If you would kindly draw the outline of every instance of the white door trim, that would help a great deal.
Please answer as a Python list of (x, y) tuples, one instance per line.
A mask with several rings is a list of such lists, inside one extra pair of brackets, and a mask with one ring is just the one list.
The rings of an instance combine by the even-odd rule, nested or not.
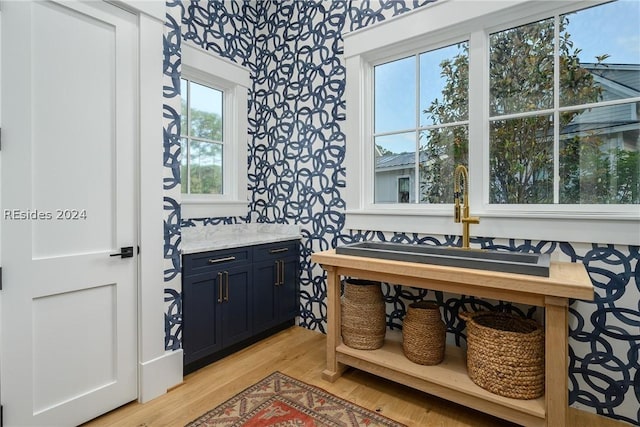
[[(164, 346), (165, 333), (163, 320), (165, 311), (163, 263), (164, 259), (163, 216), (163, 120), (163, 57), (162, 40), (164, 28), (164, 20), (160, 20), (155, 16), (147, 15), (145, 11), (136, 8), (140, 18), (140, 79), (139, 83), (140, 93), (140, 233), (141, 250), (140, 255), (139, 305), (138, 309), (139, 325), (139, 402), (145, 402), (166, 393), (167, 389), (182, 382), (183, 372), (183, 361), (182, 350), (172, 351), (165, 351)], [(131, 2), (132, 6), (142, 5), (149, 9), (149, 2)], [(163, 12), (165, 3), (161, 1)]]
[(139, 15), (139, 109), (140, 153), (139, 178), (140, 210), (139, 237), (140, 245), (138, 302), (138, 352), (139, 362), (138, 371), (139, 385), (138, 400), (143, 403), (166, 393), (167, 389), (183, 381), (183, 361), (182, 350), (165, 351), (164, 344), (165, 334), (163, 318), (166, 310), (164, 299), (163, 174), (163, 45), (164, 23), (166, 8), (164, 0), (113, 2)]

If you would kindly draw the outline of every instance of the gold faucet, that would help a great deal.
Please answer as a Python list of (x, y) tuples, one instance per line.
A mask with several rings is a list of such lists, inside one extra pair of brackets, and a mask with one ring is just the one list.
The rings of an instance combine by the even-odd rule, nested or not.
[[(463, 165), (458, 165), (455, 170), (454, 175), (454, 222), (458, 223), (462, 222), (463, 226), (463, 235), (462, 248), (469, 248), (469, 224), (477, 224), (481, 221), (479, 217), (470, 217), (469, 214), (470, 209), (469, 204), (469, 177), (467, 168)], [(463, 206), (460, 205), (461, 187), (460, 177), (464, 180)]]

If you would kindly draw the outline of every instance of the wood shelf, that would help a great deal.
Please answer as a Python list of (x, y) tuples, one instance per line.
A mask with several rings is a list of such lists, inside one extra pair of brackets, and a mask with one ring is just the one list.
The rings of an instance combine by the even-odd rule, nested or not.
[[(526, 425), (543, 425), (546, 414), (544, 396), (530, 400), (513, 399), (500, 396), (483, 389), (472, 382), (467, 373), (465, 350), (447, 345), (443, 362), (437, 365), (427, 366), (414, 363), (407, 359), (402, 348), (402, 332), (388, 330), (385, 339), (385, 346), (376, 350), (359, 350), (341, 344), (336, 347), (338, 361), (401, 383), (410, 381), (413, 387), (483, 411), (521, 424), (526, 419)], [(487, 410), (491, 406), (492, 410)]]
[[(568, 298), (592, 300), (594, 295), (593, 286), (583, 264), (576, 263), (551, 262), (550, 277), (544, 277), (378, 259), (335, 254), (335, 249), (312, 254), (312, 261), (321, 264), (327, 273), (327, 365), (322, 378), (334, 382), (348, 365), (426, 392), (525, 426), (564, 427), (567, 423), (568, 399)], [(532, 400), (509, 399), (489, 392), (475, 385), (467, 375), (464, 350), (448, 346), (443, 364), (427, 367), (416, 364), (406, 359), (402, 350), (401, 337), (398, 333), (388, 331), (384, 347), (371, 351), (356, 350), (345, 346), (341, 340), (340, 280), (345, 276), (390, 283), (540, 306), (545, 308), (545, 353), (549, 356), (545, 360), (545, 396)]]

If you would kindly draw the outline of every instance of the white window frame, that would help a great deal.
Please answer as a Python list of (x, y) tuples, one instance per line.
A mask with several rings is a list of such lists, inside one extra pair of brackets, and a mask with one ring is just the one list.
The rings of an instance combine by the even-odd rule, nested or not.
[[(249, 70), (230, 61), (210, 53), (196, 46), (183, 41), (182, 48), (182, 77), (194, 82), (204, 84), (223, 91), (223, 143), (223, 194), (182, 194), (182, 218), (201, 218), (235, 216), (245, 216), (248, 212), (248, 191), (247, 186), (248, 160), (248, 89), (251, 83)], [(186, 177), (182, 177), (183, 183)]]
[(472, 215), (481, 217), (481, 223), (471, 227), (472, 236), (597, 243), (640, 244), (640, 205), (489, 205), (489, 155), (488, 60), (489, 56), (487, 39), (490, 33), (546, 18), (556, 13), (564, 13), (607, 2), (570, 0), (559, 2), (516, 0), (500, 1), (440, 0), (398, 17), (345, 35), (344, 53), (346, 68), (346, 154), (345, 163), (347, 174), (345, 197), (347, 209), (345, 225), (347, 229), (405, 232), (445, 235), (461, 235), (461, 225), (453, 223), (453, 205), (397, 204), (375, 204), (373, 186), (374, 168), (372, 147), (373, 117), (373, 67), (378, 64), (469, 40), (469, 141), (470, 203)]

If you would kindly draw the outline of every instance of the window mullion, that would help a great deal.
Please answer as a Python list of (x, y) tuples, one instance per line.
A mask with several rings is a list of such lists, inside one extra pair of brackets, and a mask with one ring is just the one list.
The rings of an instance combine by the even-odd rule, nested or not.
[(190, 160), (191, 140), (191, 132), (190, 134), (191, 126), (191, 92), (190, 94), (191, 86), (191, 81), (187, 79), (187, 117), (186, 124), (187, 128), (186, 133), (187, 148), (186, 159), (186, 168), (187, 178), (186, 176), (187, 189), (186, 193), (191, 195), (191, 164)]
[(420, 95), (421, 91), (420, 84), (420, 61), (419, 54), (415, 54), (416, 69), (415, 73), (416, 85), (416, 91), (415, 95), (416, 105), (415, 128), (415, 141), (416, 143), (414, 169), (414, 185), (415, 203), (419, 204), (421, 202), (420, 197), (420, 176), (419, 172), (420, 158)]
[(228, 142), (233, 140), (232, 133), (235, 126), (235, 115), (232, 109), (235, 108), (235, 90), (228, 89), (223, 91), (222, 102), (222, 110), (223, 114), (222, 121), (222, 133), (221, 137), (222, 155), (222, 182), (221, 191), (224, 197), (232, 192), (231, 187), (236, 184), (233, 183), (231, 177), (232, 170), (230, 165), (236, 163), (236, 158), (239, 151), (239, 147), (235, 147)]
[(489, 136), (488, 129), (489, 105), (488, 98), (489, 94), (488, 51), (489, 36), (483, 31), (479, 30), (470, 34), (469, 41), (469, 47), (468, 96), (469, 100), (468, 131), (468, 162), (470, 178), (470, 186), (472, 190), (469, 196), (472, 209), (477, 209), (488, 201), (489, 184)]
[(559, 110), (560, 100), (560, 60), (559, 62), (560, 22), (559, 15), (556, 14), (554, 18), (554, 98), (554, 110), (553, 117), (554, 117), (553, 136), (553, 203), (558, 205), (559, 201), (560, 182), (559, 165), (559, 151), (560, 129), (560, 114)]

